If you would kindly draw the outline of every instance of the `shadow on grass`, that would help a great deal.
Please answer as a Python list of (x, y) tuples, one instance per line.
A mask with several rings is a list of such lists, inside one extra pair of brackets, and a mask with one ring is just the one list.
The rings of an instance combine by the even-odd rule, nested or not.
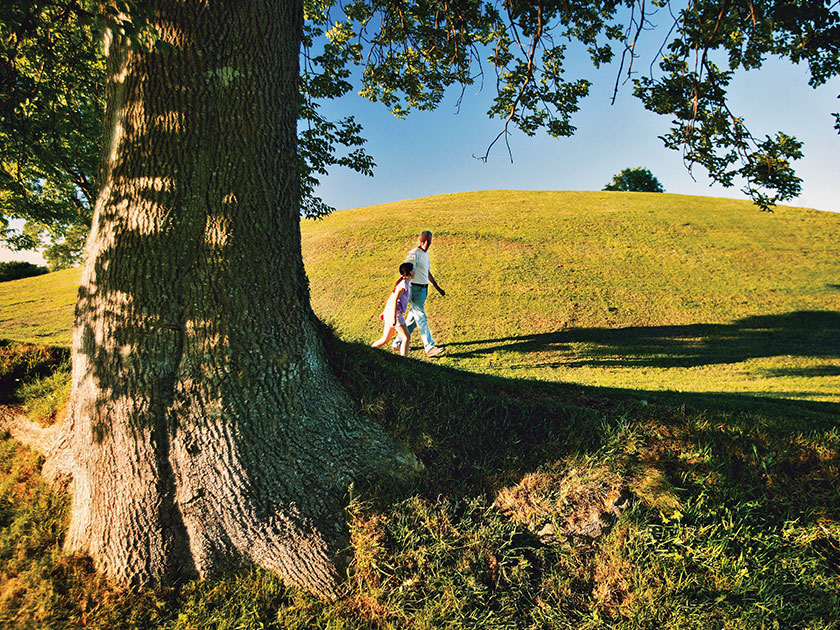
[(0, 338), (0, 404), (6, 404), (20, 402), (17, 392), (21, 385), (46, 376), (52, 373), (58, 365), (69, 360), (69, 351), (65, 348), (16, 342)]
[[(330, 352), (341, 379), (364, 413), (376, 419), (420, 456), (426, 468), (416, 490), (426, 497), (464, 498), (483, 494), (491, 499), (502, 488), (520, 482), (523, 476), (555, 463), (600, 454), (623, 431), (637, 434), (642, 449), (634, 455), (640, 465), (665, 471), (673, 487), (686, 487), (686, 479), (711, 478), (739, 501), (774, 496), (774, 510), (805, 519), (816, 513), (840, 515), (840, 404), (728, 394), (657, 392), (592, 387), (504, 378), (472, 373), (337, 341)], [(840, 316), (826, 317), (833, 324)]]
[[(837, 608), (836, 576), (840, 563), (840, 542), (829, 528), (840, 516), (840, 405), (734, 395), (636, 391), (510, 379), (470, 373), (341, 341), (328, 334), (327, 345), (333, 367), (362, 412), (378, 420), (422, 458), (426, 469), (414, 488), (383, 488), (383, 501), (417, 493), (429, 501), (388, 505), (371, 523), (385, 532), (377, 552), (383, 553), (382, 588), (392, 610), (416, 611), (421, 606), (446, 606), (456, 597), (471, 598), (463, 610), (485, 615), (488, 610), (512, 628), (526, 625), (516, 601), (530, 609), (539, 596), (566, 602), (551, 627), (571, 625), (597, 609), (598, 567), (609, 566), (612, 551), (629, 547), (640, 594), (653, 593), (664, 611), (699, 615), (711, 610), (724, 611), (714, 619), (746, 618), (760, 607), (782, 627), (817, 626)], [(547, 549), (537, 537), (518, 533), (514, 539), (483, 516), (460, 519), (469, 501), (482, 492), (491, 498), (499, 488), (519, 482), (523, 475), (558, 462), (569, 467), (582, 455), (622, 476), (635, 465), (663, 472), (662, 491), (676, 493), (684, 514), (680, 523), (665, 524), (656, 508), (628, 510), (638, 536), (599, 543), (575, 541), (570, 548)], [(31, 574), (48, 586), (32, 593), (60, 593), (60, 602), (45, 611), (56, 627), (67, 627), (66, 619), (86, 619), (85, 625), (101, 628), (156, 627), (189, 619), (196, 628), (224, 623), (201, 623), (212, 610), (213, 620), (250, 621), (274, 628), (300, 611), (302, 628), (337, 614), (348, 628), (373, 627), (358, 618), (356, 607), (327, 609), (287, 593), (275, 579), (251, 570), (166, 591), (142, 590), (127, 597), (91, 591), (92, 569), (75, 561), (52, 564), (49, 558)], [(528, 572), (511, 570), (493, 597), (475, 595), (488, 574), (488, 554), (500, 567), (528, 566)], [(59, 549), (58, 525), (51, 528), (37, 549)], [(401, 587), (418, 571), (424, 579), (417, 592)], [(55, 505), (42, 501), (43, 522), (54, 523)], [(18, 503), (2, 501), (0, 526)], [(731, 577), (737, 567), (749, 568), (750, 580), (738, 573), (735, 587)], [(35, 548), (29, 543), (21, 557), (29, 557)], [(88, 601), (103, 601), (89, 613)], [(411, 529), (397, 540), (392, 533)], [(677, 578), (687, 588), (671, 586)]]
[[(629, 327), (616, 329), (602, 328), (573, 328), (555, 332), (515, 337), (449, 343), (449, 356), (467, 358), (478, 357), (500, 351), (525, 353), (553, 353), (562, 355), (570, 351), (572, 344), (586, 344), (585, 358), (580, 358), (581, 353), (549, 363), (531, 362), (533, 367), (629, 367), (684, 368), (715, 364), (737, 363), (749, 359), (782, 355), (807, 357), (840, 358), (840, 313), (831, 311), (800, 311), (787, 314), (749, 317), (729, 324), (697, 324), (678, 326)], [(805, 368), (800, 376), (836, 376), (836, 368)], [(810, 369), (818, 370), (815, 374), (808, 373)]]

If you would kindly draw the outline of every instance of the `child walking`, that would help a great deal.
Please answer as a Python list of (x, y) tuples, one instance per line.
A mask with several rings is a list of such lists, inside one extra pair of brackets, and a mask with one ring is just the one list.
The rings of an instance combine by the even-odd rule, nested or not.
[(410, 336), (404, 317), (406, 310), (410, 293), (409, 284), (410, 279), (414, 277), (413, 264), (408, 261), (400, 265), (399, 270), (401, 277), (396, 283), (389, 297), (384, 310), (380, 317), (384, 323), (384, 329), (382, 337), (372, 343), (372, 347), (380, 347), (386, 344), (396, 331), (402, 341), (399, 353), (403, 356), (407, 356)]

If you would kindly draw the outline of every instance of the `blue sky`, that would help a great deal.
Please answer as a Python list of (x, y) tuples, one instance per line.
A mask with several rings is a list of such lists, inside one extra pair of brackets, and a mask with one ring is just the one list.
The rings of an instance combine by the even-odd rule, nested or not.
[[(634, 96), (628, 83), (619, 92), (615, 105), (610, 105), (617, 69), (613, 64), (596, 71), (590, 68), (583, 74), (593, 82), (591, 92), (573, 121), (578, 130), (573, 138), (553, 139), (542, 133), (530, 138), (517, 131), (510, 137), (513, 164), (504, 145), (496, 144), (486, 164), (471, 157), (483, 153), (502, 128), (502, 122), (486, 118), (491, 86), (483, 93), (469, 88), (456, 115), (455, 108), (458, 93), (454, 91), (435, 113), (415, 112), (404, 120), (395, 119), (384, 107), (353, 95), (324, 107), (325, 114), (337, 116), (353, 113), (365, 129), (368, 150), (378, 164), (373, 179), (340, 169), (323, 180), (320, 192), (325, 201), (339, 210), (436, 194), (493, 189), (553, 190), (600, 190), (623, 168), (641, 166), (649, 168), (669, 193), (741, 198), (740, 185), (728, 189), (711, 184), (699, 165), (689, 174), (678, 152), (666, 149), (657, 137), (667, 132), (669, 119), (646, 111)], [(781, 130), (803, 140), (805, 157), (794, 165), (803, 182), (802, 195), (789, 204), (829, 211), (840, 211), (838, 182), (840, 142), (831, 113), (840, 110), (840, 81), (836, 80), (815, 90), (808, 85), (808, 69), (785, 61), (769, 60), (760, 71), (739, 74), (730, 89), (732, 109), (743, 115), (754, 136), (760, 137)]]
[[(369, 152), (378, 164), (373, 178), (338, 168), (323, 180), (319, 192), (325, 201), (339, 210), (431, 195), (491, 189), (548, 190), (600, 190), (623, 168), (643, 166), (651, 170), (669, 193), (720, 197), (743, 198), (740, 185), (727, 189), (717, 185), (712, 186), (700, 166), (689, 173), (677, 152), (665, 149), (658, 137), (667, 132), (669, 119), (645, 111), (628, 84), (620, 90), (615, 105), (610, 104), (617, 71), (616, 63), (596, 70), (582, 60), (578, 68), (570, 67), (570, 80), (577, 70), (593, 83), (592, 90), (573, 120), (578, 129), (574, 137), (554, 140), (541, 132), (531, 138), (515, 130), (510, 138), (513, 164), (503, 143), (496, 144), (487, 163), (478, 160), (502, 128), (502, 122), (486, 117), (492, 83), (481, 92), (476, 85), (467, 90), (458, 113), (454, 111), (459, 91), (453, 90), (436, 112), (414, 112), (403, 121), (394, 117), (381, 104), (372, 103), (354, 94), (324, 105), (322, 113), (337, 119), (352, 113), (363, 126)], [(840, 111), (840, 80), (836, 79), (815, 90), (808, 86), (808, 67), (771, 59), (760, 70), (738, 75), (730, 88), (732, 110), (743, 115), (754, 136), (761, 137), (782, 130), (804, 141), (804, 158), (794, 165), (803, 182), (802, 195), (789, 204), (840, 213), (840, 159), (840, 138), (833, 126), (832, 112)], [(38, 254), (0, 251), (0, 260), (27, 260), (43, 264)], [(652, 57), (642, 53), (636, 67), (645, 71)]]

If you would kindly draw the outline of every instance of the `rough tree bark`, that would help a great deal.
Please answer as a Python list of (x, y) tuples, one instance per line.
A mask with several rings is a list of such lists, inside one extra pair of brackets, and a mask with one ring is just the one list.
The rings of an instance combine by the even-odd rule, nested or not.
[(298, 58), (302, 15), (301, 0), (151, 1), (155, 25), (168, 47), (160, 51), (137, 50), (114, 37), (107, 42), (109, 81), (102, 182), (80, 288), (73, 346), (73, 390), (70, 409), (48, 467), (70, 473), (73, 507), (65, 548), (90, 555), (101, 570), (120, 582), (145, 582), (197, 575), (251, 561), (278, 573), (289, 583), (331, 598), (339, 595), (345, 527), (342, 508), (349, 483), (366, 475), (410, 473), (415, 461), (375, 425), (360, 417), (330, 370), (311, 308), (300, 249), (296, 142)]

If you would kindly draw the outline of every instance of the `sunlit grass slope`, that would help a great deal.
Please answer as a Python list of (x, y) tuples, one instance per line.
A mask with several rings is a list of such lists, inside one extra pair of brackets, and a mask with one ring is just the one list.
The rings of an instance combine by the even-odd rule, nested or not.
[(80, 278), (80, 269), (70, 269), (40, 276), (0, 283), (0, 338), (53, 345), (69, 345), (70, 341), (74, 310)]
[[(640, 193), (487, 191), (431, 197), (335, 213), (323, 220), (302, 222), (303, 249), (315, 311), (345, 339), (367, 343), (380, 334), (379, 312), (397, 275), (396, 270), (423, 227), (436, 234), (431, 253), (436, 276), (448, 294), (443, 299), (433, 291), (426, 307), (437, 341), (448, 348), (441, 363), (462, 369), (505, 376), (634, 389), (737, 393), (840, 402), (840, 215), (811, 210), (780, 207), (772, 214), (759, 212), (747, 202), (699, 197)], [(0, 284), (0, 338), (68, 345), (79, 270), (66, 271)], [(413, 356), (422, 357), (416, 338)]]
[(422, 228), (433, 230), (436, 237), (430, 251), (436, 278), (448, 293), (443, 299), (432, 290), (426, 307), (437, 342), (448, 347), (440, 362), (466, 370), (516, 377), (636, 389), (742, 393), (840, 402), (840, 215), (811, 210), (780, 207), (773, 213), (760, 213), (748, 202), (700, 197), (640, 193), (487, 191), (430, 197), (335, 213), (321, 221), (303, 221), (303, 247), (315, 311), (346, 339), (368, 343), (380, 333), (379, 313), (397, 275), (396, 269)]

